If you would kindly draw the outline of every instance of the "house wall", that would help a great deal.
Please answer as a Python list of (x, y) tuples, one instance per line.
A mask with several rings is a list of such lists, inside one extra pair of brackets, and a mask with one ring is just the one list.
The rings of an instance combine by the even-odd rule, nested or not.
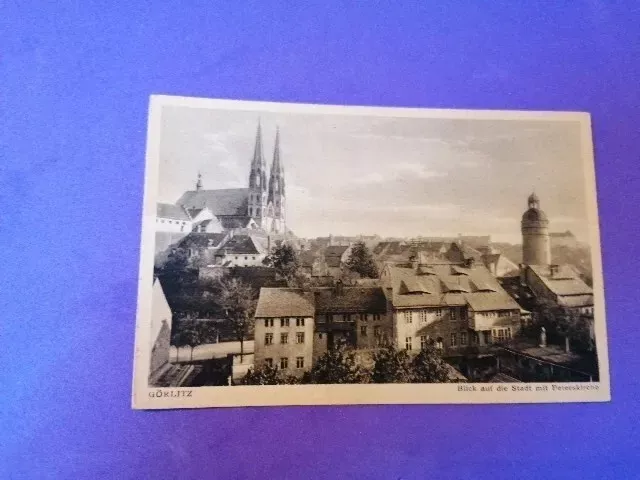
[(172, 312), (168, 304), (159, 280), (155, 280), (153, 286), (152, 293), (150, 345), (151, 356), (150, 361), (150, 374), (154, 373), (165, 364), (169, 362), (170, 339), (172, 320)]
[[(255, 318), (255, 339), (254, 348), (256, 368), (264, 365), (267, 358), (273, 359), (274, 364), (280, 368), (280, 358), (288, 358), (288, 366), (285, 373), (295, 375), (300, 375), (311, 368), (313, 360), (314, 322), (313, 317), (304, 317), (304, 326), (296, 326), (296, 317), (282, 317), (289, 319), (289, 326), (281, 326), (281, 317), (277, 317), (273, 317), (273, 327), (265, 327), (265, 318)], [(304, 343), (296, 344), (296, 336), (298, 332), (304, 333)], [(304, 368), (296, 368), (296, 357), (302, 357), (304, 361)], [(273, 341), (272, 345), (266, 345), (265, 340), (268, 333), (273, 334)], [(283, 333), (288, 333), (288, 343), (283, 345), (280, 338)]]
[[(411, 351), (419, 351), (421, 347), (422, 336), (426, 340), (432, 340), (437, 343), (440, 337), (444, 355), (455, 354), (462, 347), (470, 346), (471, 336), (468, 330), (468, 324), (465, 316), (466, 307), (447, 307), (441, 308), (425, 307), (403, 309), (395, 309), (393, 313), (393, 321), (397, 348), (403, 349), (407, 348), (407, 339), (410, 338)], [(455, 345), (452, 345), (452, 333), (456, 334)], [(461, 341), (467, 338), (463, 346)], [(410, 313), (410, 318), (406, 315)]]
[(192, 222), (159, 217), (156, 217), (156, 232), (180, 232), (187, 233), (192, 231)]
[(266, 254), (228, 254), (216, 256), (222, 260), (218, 263), (225, 264), (226, 262), (230, 262), (230, 266), (246, 267), (251, 266), (264, 266), (263, 262), (266, 257)]

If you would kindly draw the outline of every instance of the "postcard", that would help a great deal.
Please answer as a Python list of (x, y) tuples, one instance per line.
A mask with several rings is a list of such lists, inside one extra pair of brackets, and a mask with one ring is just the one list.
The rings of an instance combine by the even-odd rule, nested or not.
[(590, 114), (577, 112), (487, 111), (311, 105), (153, 96), (150, 100), (136, 328), (132, 402), (135, 409), (157, 409), (281, 405), (598, 402), (610, 400), (606, 323)]

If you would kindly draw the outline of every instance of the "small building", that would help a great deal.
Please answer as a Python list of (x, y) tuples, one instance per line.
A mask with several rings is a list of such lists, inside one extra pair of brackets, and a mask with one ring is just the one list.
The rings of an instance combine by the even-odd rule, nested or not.
[(321, 267), (317, 264), (316, 268), (326, 268), (326, 274), (338, 279), (342, 274), (344, 266), (349, 257), (351, 249), (349, 245), (331, 245), (325, 248), (323, 255), (324, 263)]
[(387, 312), (387, 302), (383, 291), (380, 287), (358, 286), (344, 286), (339, 280), (335, 287), (314, 289), (315, 309), (315, 328), (313, 350), (315, 359), (331, 349), (342, 344), (359, 349), (375, 348), (387, 342), (392, 338), (393, 330), (391, 322)]
[(281, 371), (291, 375), (300, 376), (311, 367), (313, 359), (313, 343), (315, 310), (313, 293), (293, 288), (261, 288), (255, 315), (255, 328), (254, 361), (257, 368), (267, 365), (277, 366)]
[(155, 224), (156, 228), (156, 232), (166, 232), (170, 233), (183, 232), (190, 232), (192, 229), (192, 222), (187, 210), (180, 206), (167, 203), (157, 203)]
[(150, 382), (157, 374), (170, 360), (170, 348), (171, 330), (173, 318), (173, 314), (168, 303), (159, 279), (155, 278), (153, 283), (152, 294), (150, 337), (150, 365), (149, 374)]
[(546, 302), (573, 310), (586, 315), (593, 315), (594, 302), (592, 289), (582, 280), (577, 272), (569, 265), (523, 265), (522, 279), (530, 288), (539, 301)]
[(250, 235), (238, 234), (231, 237), (222, 245), (217, 250), (214, 255), (214, 265), (221, 265), (227, 267), (254, 267), (263, 266), (268, 251), (263, 244), (257, 237)]

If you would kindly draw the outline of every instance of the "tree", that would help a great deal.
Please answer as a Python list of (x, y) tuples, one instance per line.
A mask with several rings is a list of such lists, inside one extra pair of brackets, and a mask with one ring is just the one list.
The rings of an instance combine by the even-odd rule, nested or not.
[(442, 359), (439, 353), (434, 346), (429, 344), (416, 355), (411, 363), (412, 379), (412, 383), (450, 383), (450, 368), (446, 362)]
[(378, 278), (379, 274), (378, 269), (371, 253), (363, 241), (358, 241), (353, 246), (348, 259), (345, 264), (349, 270), (358, 274), (364, 278)]
[(389, 345), (376, 352), (373, 356), (374, 364), (372, 374), (372, 379), (373, 383), (411, 383), (412, 377), (411, 358), (406, 350), (398, 350), (394, 345)]
[(328, 351), (321, 356), (313, 366), (311, 370), (303, 379), (303, 383), (322, 384), (343, 384), (368, 383), (369, 377), (368, 372), (358, 363), (354, 352), (348, 350), (341, 346)]
[(240, 342), (241, 352), (241, 361), (243, 356), (244, 340), (252, 333), (254, 325), (253, 315), (256, 307), (256, 296), (253, 289), (248, 285), (242, 281), (236, 278), (222, 280), (220, 284), (220, 304), (231, 324), (231, 328), (236, 339)]
[(246, 385), (287, 385), (300, 383), (299, 379), (291, 375), (284, 374), (275, 366), (270, 366), (267, 365), (253, 369), (250, 369), (241, 381), (241, 384)]
[(299, 261), (298, 256), (294, 248), (290, 245), (283, 243), (281, 245), (274, 247), (270, 255), (265, 260), (266, 265), (273, 267), (280, 276), (287, 280), (288, 283), (292, 282), (299, 270)]

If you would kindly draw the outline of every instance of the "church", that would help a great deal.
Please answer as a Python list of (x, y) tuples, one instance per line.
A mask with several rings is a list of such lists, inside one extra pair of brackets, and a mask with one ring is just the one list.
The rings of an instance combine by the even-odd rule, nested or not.
[(285, 208), (285, 175), (280, 153), (280, 139), (279, 130), (276, 131), (274, 151), (270, 171), (267, 170), (262, 141), (262, 129), (259, 123), (257, 130), (254, 149), (248, 179), (248, 188), (220, 189), (204, 189), (201, 175), (199, 173), (194, 190), (186, 191), (176, 203), (177, 207), (188, 214), (194, 232), (209, 233), (252, 231), (263, 233), (277, 237), (286, 236), (287, 232)]

